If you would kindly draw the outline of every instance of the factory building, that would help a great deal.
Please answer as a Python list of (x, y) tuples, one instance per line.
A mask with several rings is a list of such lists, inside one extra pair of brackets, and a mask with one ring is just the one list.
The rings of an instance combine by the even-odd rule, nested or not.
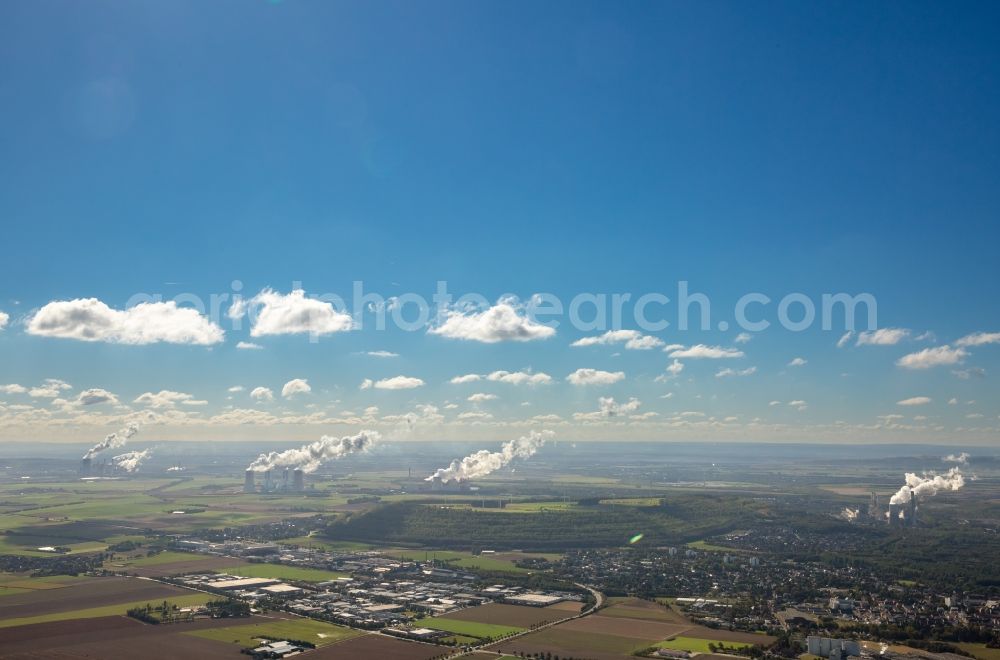
[(861, 656), (861, 648), (859, 642), (855, 640), (840, 639), (816, 636), (807, 636), (807, 648), (809, 654), (832, 660), (840, 660), (849, 656)]

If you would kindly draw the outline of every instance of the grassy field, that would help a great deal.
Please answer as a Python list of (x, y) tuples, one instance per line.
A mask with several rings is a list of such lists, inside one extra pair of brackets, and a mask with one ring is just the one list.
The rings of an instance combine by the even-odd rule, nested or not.
[(751, 646), (751, 644), (736, 642), (723, 642), (687, 637), (679, 636), (668, 640), (660, 642), (655, 645), (658, 648), (666, 648), (683, 651), (705, 653), (710, 653), (709, 643), (717, 647), (721, 645), (732, 648), (745, 648)]
[(262, 563), (224, 569), (218, 571), (244, 577), (253, 577), (270, 578), (286, 580), (295, 580), (309, 582), (321, 582), (349, 576), (348, 574), (324, 570)]
[(257, 646), (259, 637), (264, 636), (272, 638), (308, 641), (322, 647), (335, 642), (365, 634), (361, 631), (304, 618), (296, 618), (285, 620), (277, 620), (264, 623), (220, 628), (213, 628), (183, 633), (218, 641), (238, 644), (243, 647)]
[(171, 563), (191, 561), (205, 556), (196, 554), (181, 552), (169, 551), (165, 551), (153, 555), (134, 559), (124, 559), (120, 557), (116, 557), (113, 561), (123, 561), (133, 566), (156, 566)]
[(441, 550), (390, 550), (385, 553), (390, 556), (413, 561), (435, 560), (447, 562), (451, 566), (455, 568), (476, 569), (486, 571), (506, 572), (524, 574), (532, 571), (514, 565), (517, 558), (542, 557), (552, 560), (559, 559), (562, 555), (555, 553), (524, 553), (502, 552), (494, 554), (483, 554), (477, 555), (470, 552)]
[[(148, 603), (155, 604), (162, 603), (163, 599), (147, 600), (54, 613), (36, 616), (5, 619), (0, 621), (0, 628), (13, 627), (38, 623), (79, 619), (94, 618), (106, 616), (124, 615), (128, 609), (144, 606)], [(181, 607), (196, 605), (201, 605), (217, 597), (210, 594), (199, 593), (190, 595), (165, 598), (169, 604)]]
[(988, 648), (984, 644), (964, 643), (958, 643), (957, 646), (962, 650), (974, 656), (979, 660), (1000, 660), (1000, 649)]
[(505, 626), (468, 621), (455, 620), (443, 617), (421, 619), (415, 622), (415, 626), (421, 626), (429, 628), (482, 639), (489, 637), (496, 639), (505, 635), (521, 632), (526, 629), (510, 626)]

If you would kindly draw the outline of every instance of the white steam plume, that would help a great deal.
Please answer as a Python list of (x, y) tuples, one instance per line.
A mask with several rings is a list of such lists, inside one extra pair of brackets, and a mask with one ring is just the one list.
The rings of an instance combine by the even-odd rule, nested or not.
[(319, 440), (296, 449), (262, 454), (248, 466), (248, 470), (259, 472), (281, 467), (301, 469), (306, 472), (314, 472), (325, 460), (338, 459), (355, 452), (365, 451), (381, 438), (377, 431), (363, 430), (356, 435), (352, 436), (336, 437), (324, 436)]
[(952, 454), (942, 457), (942, 461), (946, 462), (957, 463), (964, 465), (968, 464), (968, 462), (971, 457), (969, 453), (964, 451), (957, 455)]
[(855, 509), (846, 508), (841, 512), (841, 516), (845, 521), (853, 522), (857, 520), (860, 514), (860, 509)]
[(85, 459), (91, 459), (99, 453), (108, 449), (112, 449), (119, 448), (125, 445), (128, 440), (137, 434), (139, 429), (137, 425), (133, 424), (129, 424), (128, 426), (116, 432), (110, 434), (101, 442), (92, 447), (83, 457)]
[(460, 460), (456, 459), (446, 468), (440, 468), (433, 474), (424, 481), (439, 481), (446, 483), (453, 481), (464, 481), (485, 476), (504, 467), (517, 458), (527, 459), (533, 456), (549, 437), (555, 436), (551, 430), (536, 431), (532, 430), (528, 435), (509, 441), (503, 445), (500, 451), (494, 453), (487, 450), (480, 450)]
[(151, 455), (152, 449), (147, 449), (142, 451), (133, 451), (113, 457), (111, 461), (114, 466), (127, 472), (133, 472), (139, 467), (140, 463)]
[(911, 473), (905, 473), (905, 483), (890, 499), (890, 504), (907, 504), (915, 497), (921, 498), (932, 497), (942, 490), (956, 491), (962, 488), (965, 484), (964, 476), (958, 467), (954, 467), (942, 475), (926, 472), (921, 476)]

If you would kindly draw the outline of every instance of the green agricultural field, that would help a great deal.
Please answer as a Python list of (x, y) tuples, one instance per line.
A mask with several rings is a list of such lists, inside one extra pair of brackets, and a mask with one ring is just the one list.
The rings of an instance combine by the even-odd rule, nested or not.
[(316, 536), (302, 536), (285, 539), (278, 541), (281, 545), (288, 545), (343, 551), (361, 551), (373, 549), (372, 545), (359, 542), (329, 540)]
[(244, 647), (256, 647), (262, 637), (307, 641), (322, 646), (365, 634), (361, 631), (305, 618), (296, 618), (285, 620), (275, 620), (264, 623), (218, 628), (213, 628), (183, 633), (190, 635), (228, 643), (234, 643)]
[(679, 636), (668, 640), (660, 642), (655, 645), (658, 648), (666, 648), (683, 651), (705, 653), (710, 653), (709, 643), (717, 647), (721, 645), (731, 648), (746, 648), (752, 646), (751, 644), (731, 641), (722, 642), (720, 641)]
[(315, 569), (264, 563), (258, 563), (218, 570), (218, 572), (227, 573), (244, 577), (254, 577), (311, 582), (321, 582), (349, 576), (345, 573)]
[[(0, 620), (0, 628), (13, 627), (38, 623), (93, 618), (108, 616), (124, 615), (128, 609), (145, 606), (147, 603), (154, 604), (162, 603), (162, 599), (147, 600), (68, 611), (28, 617), (15, 618)], [(218, 597), (211, 594), (199, 593), (183, 596), (172, 597), (166, 599), (169, 604), (181, 607), (200, 605)]]
[(490, 638), (497, 639), (506, 635), (522, 632), (527, 629), (510, 626), (505, 626), (475, 622), (449, 619), (445, 617), (422, 618), (413, 624), (418, 627), (422, 626), (436, 630), (440, 630), (460, 635), (474, 637), (481, 639)]
[(151, 556), (147, 556), (136, 559), (129, 559), (121, 560), (129, 565), (138, 567), (149, 566), (154, 566), (172, 563), (190, 561), (205, 557), (205, 555), (201, 555), (190, 553), (171, 551), (162, 551)]

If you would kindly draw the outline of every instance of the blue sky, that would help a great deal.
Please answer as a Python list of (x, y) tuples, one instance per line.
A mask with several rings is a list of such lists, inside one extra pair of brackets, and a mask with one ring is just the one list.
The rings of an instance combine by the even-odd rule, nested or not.
[[(689, 3), (285, 2), (157, 3), (19, 3), (0, 8), (0, 215), (5, 248), (0, 263), (0, 387), (0, 439), (85, 439), (140, 416), (149, 436), (167, 439), (306, 438), (371, 423), (408, 437), (505, 438), (528, 426), (547, 425), (566, 438), (997, 442), (1000, 337), (957, 349), (962, 336), (1000, 331), (996, 294), (1000, 156), (1000, 50), (995, 43), (1000, 11), (988, 2), (948, 6), (932, 3)], [(579, 293), (676, 293), (678, 280), (709, 296), (723, 318), (743, 294), (760, 291), (777, 301), (787, 294), (870, 293), (878, 300), (878, 327), (909, 330), (882, 336), (883, 345), (836, 345), (844, 331), (770, 329), (736, 344), (738, 329), (655, 333), (660, 346), (630, 351), (623, 344), (571, 347), (588, 333), (564, 324), (549, 338), (491, 343), (419, 332), (360, 330), (325, 333), (315, 342), (287, 331), (253, 338), (226, 318), (208, 319), (225, 333), (212, 343), (81, 341), (64, 327), (32, 332), (31, 320), (53, 302), (95, 298), (119, 312), (137, 292), (163, 296), (229, 294), (236, 279), (248, 298), (265, 289), (350, 295), (352, 281), (387, 297), (413, 292), (429, 297), (441, 280), (457, 295), (475, 291), (491, 301), (549, 291), (567, 302)], [(448, 383), (453, 376), (501, 371), (550, 374), (549, 384)], [(684, 371), (669, 375), (671, 344), (738, 349), (742, 358), (683, 358)], [(903, 356), (946, 346), (946, 363), (918, 370), (897, 365)], [(583, 367), (625, 375), (617, 382), (574, 386), (565, 376)], [(359, 389), (361, 382), (402, 376), (424, 381), (410, 390)], [(279, 391), (294, 378), (307, 380), (312, 391), (284, 398)], [(115, 398), (85, 406), (81, 394), (93, 388)], [(602, 396), (625, 409), (597, 417)], [(255, 387), (271, 388), (274, 402), (249, 398)], [(191, 398), (148, 398), (165, 390)], [(72, 388), (42, 387), (57, 378)], [(475, 392), (498, 398), (470, 403)], [(263, 348), (236, 349), (241, 340)]]

